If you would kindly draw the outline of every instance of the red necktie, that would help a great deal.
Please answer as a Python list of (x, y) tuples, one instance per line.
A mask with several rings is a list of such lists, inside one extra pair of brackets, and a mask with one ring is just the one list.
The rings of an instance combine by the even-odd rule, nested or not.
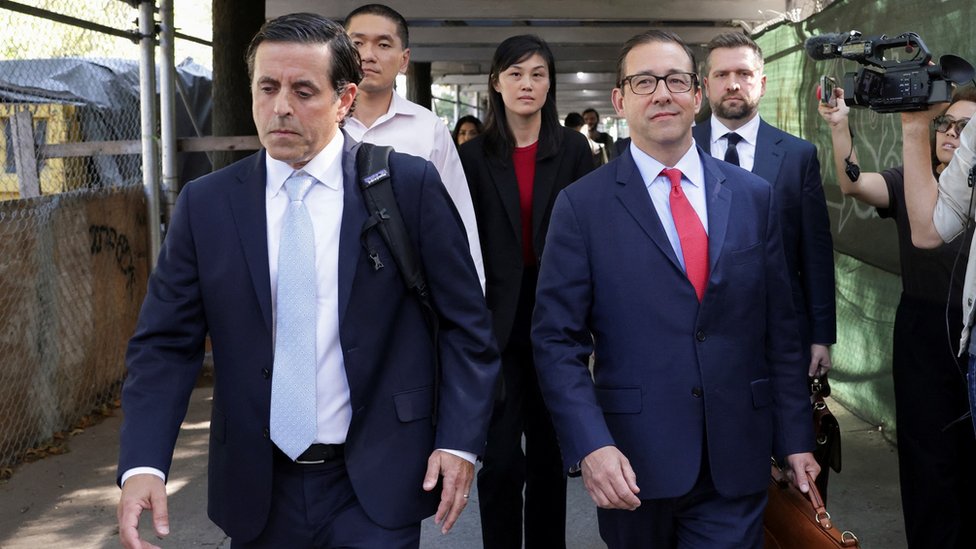
[(694, 287), (699, 301), (703, 298), (708, 279), (708, 239), (701, 220), (683, 192), (681, 186), (682, 173), (678, 169), (666, 168), (660, 172), (671, 181), (671, 191), (669, 195), (670, 208), (681, 246), (687, 277)]

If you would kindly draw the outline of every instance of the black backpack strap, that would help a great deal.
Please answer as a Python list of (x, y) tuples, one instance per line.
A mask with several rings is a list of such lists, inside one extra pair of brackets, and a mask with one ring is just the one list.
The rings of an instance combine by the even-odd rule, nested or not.
[[(438, 317), (432, 305), (424, 273), (408, 234), (393, 191), (388, 157), (393, 147), (361, 143), (356, 155), (357, 175), (369, 216), (362, 230), (361, 241), (365, 243), (365, 234), (373, 228), (377, 229), (390, 251), (407, 288), (418, 297), (433, 340), (434, 350), (434, 402), (432, 421), (436, 425), (438, 409), (441, 374), (438, 343)], [(366, 248), (376, 270), (384, 266), (375, 251)]]

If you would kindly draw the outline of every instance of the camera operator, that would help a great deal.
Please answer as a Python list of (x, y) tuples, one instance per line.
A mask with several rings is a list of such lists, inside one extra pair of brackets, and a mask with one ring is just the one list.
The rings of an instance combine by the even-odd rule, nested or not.
[[(925, 111), (903, 114), (904, 166), (892, 167), (881, 172), (849, 173), (848, 167), (857, 163), (848, 121), (849, 108), (844, 101), (844, 89), (834, 89), (835, 106), (820, 103), (819, 111), (830, 127), (837, 178), (843, 193), (876, 208), (882, 218), (894, 218), (897, 228), (903, 290), (896, 314), (893, 341), (893, 377), (902, 504), (909, 549), (930, 548), (976, 547), (976, 530), (966, 523), (976, 509), (971, 495), (976, 487), (976, 440), (965, 422), (956, 421), (966, 412), (965, 359), (957, 358), (946, 327), (954, 333), (962, 324), (963, 258), (956, 263), (963, 241), (935, 250), (921, 249), (941, 245), (941, 239), (926, 246), (919, 242), (912, 210), (918, 203), (912, 192), (926, 190), (934, 194), (937, 174), (949, 163), (959, 143), (960, 128), (976, 113), (976, 89), (966, 88), (957, 90), (947, 111), (944, 103)], [(936, 156), (932, 158), (929, 126), (936, 114), (935, 134)], [(960, 221), (950, 234), (960, 235), (965, 228)], [(932, 225), (932, 209), (927, 214)]]

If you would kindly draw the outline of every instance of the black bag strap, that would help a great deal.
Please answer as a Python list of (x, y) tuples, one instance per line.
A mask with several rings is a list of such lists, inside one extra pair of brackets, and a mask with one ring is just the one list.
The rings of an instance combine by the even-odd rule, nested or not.
[[(390, 251), (407, 288), (416, 295), (421, 305), (425, 320), (432, 336), (434, 349), (434, 399), (432, 422), (436, 425), (437, 420), (441, 374), (438, 343), (439, 320), (432, 304), (424, 273), (408, 234), (392, 187), (389, 158), (392, 147), (361, 143), (356, 156), (357, 175), (370, 217), (364, 225), (362, 239), (365, 243), (365, 233), (373, 228), (377, 229)], [(383, 266), (375, 252), (367, 249), (376, 269)]]

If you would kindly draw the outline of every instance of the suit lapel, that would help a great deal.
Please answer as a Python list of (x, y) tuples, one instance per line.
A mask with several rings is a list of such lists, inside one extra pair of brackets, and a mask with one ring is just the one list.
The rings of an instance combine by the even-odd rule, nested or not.
[(266, 185), (265, 152), (262, 148), (254, 157), (250, 170), (242, 170), (238, 175), (239, 188), (234, 189), (228, 195), (245, 259), (266, 326), (270, 334), (272, 329), (271, 294), (267, 236)]
[(489, 175), (499, 195), (500, 200), (507, 215), (517, 241), (521, 243), (522, 239), (519, 190), (513, 166), (510, 160), (506, 164), (486, 153), (486, 161)]
[(355, 161), (359, 143), (346, 135), (343, 130), (344, 144), (342, 160), (343, 178), (343, 211), (340, 230), (338, 269), (338, 316), (341, 323), (345, 316), (360, 255), (360, 234), (367, 215), (358, 181)]
[(617, 197), (623, 206), (639, 225), (643, 231), (666, 256), (679, 272), (684, 272), (664, 229), (662, 222), (654, 209), (651, 199), (647, 191), (647, 187), (628, 149), (617, 161)]
[(780, 145), (781, 140), (771, 126), (761, 120), (755, 150), (755, 156), (753, 172), (772, 184), (776, 183), (785, 154)]
[(724, 184), (724, 176), (719, 169), (716, 161), (702, 149), (698, 148), (702, 161), (705, 183), (708, 225), (709, 271), (711, 278), (723, 250), (727, 232), (732, 197), (732, 193)]
[(561, 160), (563, 156), (561, 152), (542, 159), (537, 159), (533, 187), (532, 216), (532, 240), (533, 248), (538, 255), (544, 242), (544, 235), (540, 234), (544, 220), (554, 199), (553, 195), (556, 184), (556, 177)]

